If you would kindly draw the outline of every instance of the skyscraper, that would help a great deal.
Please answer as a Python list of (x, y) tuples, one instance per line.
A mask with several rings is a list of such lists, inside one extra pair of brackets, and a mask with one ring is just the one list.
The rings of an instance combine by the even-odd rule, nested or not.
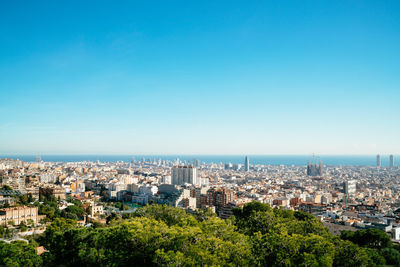
[(249, 159), (246, 155), (245, 160), (244, 167), (244, 171), (248, 172), (249, 170)]
[(390, 160), (389, 165), (390, 167), (394, 167), (394, 156), (392, 155), (390, 155)]
[(193, 159), (193, 166), (195, 167), (199, 167), (200, 165), (200, 160), (198, 159)]
[(377, 166), (378, 167), (382, 166), (381, 165), (381, 159), (379, 153), (376, 158)]
[(347, 195), (350, 195), (355, 193), (356, 191), (356, 180), (348, 180), (343, 183), (343, 193)]

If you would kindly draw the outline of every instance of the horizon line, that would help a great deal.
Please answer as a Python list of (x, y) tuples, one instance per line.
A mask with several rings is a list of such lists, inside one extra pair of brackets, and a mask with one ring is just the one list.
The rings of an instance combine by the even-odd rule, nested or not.
[(369, 156), (386, 155), (390, 156), (391, 155), (395, 156), (400, 154), (388, 153), (364, 154), (336, 154), (338, 153), (330, 154), (317, 154), (313, 153), (309, 154), (308, 153), (300, 154), (278, 154), (280, 153), (272, 154), (248, 154), (244, 153), (238, 154), (189, 154), (167, 153), (162, 153), (158, 154), (150, 153), (134, 153), (130, 154), (124, 153), (119, 154), (111, 153), (35, 153), (37, 154), (31, 153), (8, 153), (4, 154), (0, 154), (0, 157), (9, 156), (136, 156), (195, 156), (313, 156), (317, 157), (322, 156)]

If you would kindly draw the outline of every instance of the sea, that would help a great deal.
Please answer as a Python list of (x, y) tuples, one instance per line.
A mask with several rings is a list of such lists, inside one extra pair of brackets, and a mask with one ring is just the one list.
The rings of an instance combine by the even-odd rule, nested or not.
[[(202, 163), (221, 163), (244, 164), (245, 156), (247, 155), (40, 155), (41, 159), (46, 162), (82, 162), (86, 161), (95, 162), (131, 162), (133, 157), (137, 161), (144, 159), (147, 161), (157, 161), (158, 159), (172, 161), (180, 160), (180, 162), (192, 163), (195, 158)], [(325, 166), (376, 166), (376, 155), (321, 155), (317, 156), (307, 155), (248, 155), (251, 166), (259, 164), (266, 165), (305, 166), (309, 161), (317, 163), (321, 160)], [(5, 158), (18, 159), (27, 162), (34, 162), (39, 155), (0, 155), (0, 159)], [(389, 166), (389, 155), (381, 155), (381, 166)], [(396, 158), (400, 158), (400, 156), (395, 156), (395, 166), (396, 164)]]

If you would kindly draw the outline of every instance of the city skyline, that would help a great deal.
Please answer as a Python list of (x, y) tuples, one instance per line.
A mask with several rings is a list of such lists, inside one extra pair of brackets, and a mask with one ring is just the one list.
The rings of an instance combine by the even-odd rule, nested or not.
[(40, 5), (26, 1), (22, 4), (0, 3), (0, 22), (0, 99), (0, 154), (147, 154), (308, 155), (313, 153), (335, 155), (397, 155), (400, 151), (398, 113), (400, 115), (398, 63), (400, 59), (400, 3), (393, 1), (379, 2), (375, 1), (322, 3), (318, 1), (274, 3), (223, 1), (216, 3), (190, 3), (183, 1), (160, 3), (121, 2), (117, 5), (107, 2), (70, 2), (64, 4), (45, 1)]
[(255, 1), (222, 0), (218, 1), (165, 1), (109, 0), (31, 1), (0, 1), (0, 266), (218, 266), (400, 266), (400, 74), (400, 1), (390, 0), (323, 1), (319, 0)]
[[(242, 155), (154, 155), (134, 155), (138, 160), (132, 161), (132, 155), (51, 155), (4, 155), (0, 153), (0, 158), (7, 158), (17, 160), (22, 160), (28, 162), (115, 162), (137, 162), (157, 163), (165, 161), (171, 161), (180, 164), (185, 164), (197, 167), (203, 164), (224, 164), (225, 168), (246, 169), (246, 156)], [(315, 164), (318, 169), (318, 163), (323, 162), (323, 166), (355, 166), (376, 167), (376, 155), (295, 155), (251, 155), (252, 161), (248, 166), (262, 165), (266, 164), (272, 166), (307, 166)], [(384, 168), (389, 167), (396, 167), (395, 161), (400, 155), (383, 155), (381, 159), (381, 166)], [(391, 164), (393, 161), (393, 166)]]

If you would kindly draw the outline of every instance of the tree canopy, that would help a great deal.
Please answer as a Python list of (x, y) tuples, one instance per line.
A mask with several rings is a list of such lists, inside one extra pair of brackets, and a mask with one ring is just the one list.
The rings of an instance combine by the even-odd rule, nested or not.
[[(46, 266), (361, 266), (382, 266), (386, 265), (399, 266), (400, 252), (393, 246), (385, 233), (378, 230), (363, 230), (352, 232), (343, 232), (342, 236), (332, 236), (319, 220), (307, 213), (280, 209), (273, 209), (268, 205), (256, 202), (252, 202), (234, 210), (234, 217), (223, 221), (209, 210), (189, 214), (185, 210), (168, 206), (152, 205), (146, 206), (122, 217), (115, 213), (107, 218), (108, 224), (91, 227), (79, 226), (75, 220), (62, 217), (54, 217), (44, 233), (37, 241), (48, 250), (39, 257), (29, 252), (33, 245), (17, 244), (27, 248), (24, 259), (16, 258), (10, 261), (15, 266), (35, 266), (39, 264)], [(3, 244), (1, 255), (6, 255), (7, 251), (19, 249), (10, 244)], [(73, 209), (81, 208), (78, 203)]]

